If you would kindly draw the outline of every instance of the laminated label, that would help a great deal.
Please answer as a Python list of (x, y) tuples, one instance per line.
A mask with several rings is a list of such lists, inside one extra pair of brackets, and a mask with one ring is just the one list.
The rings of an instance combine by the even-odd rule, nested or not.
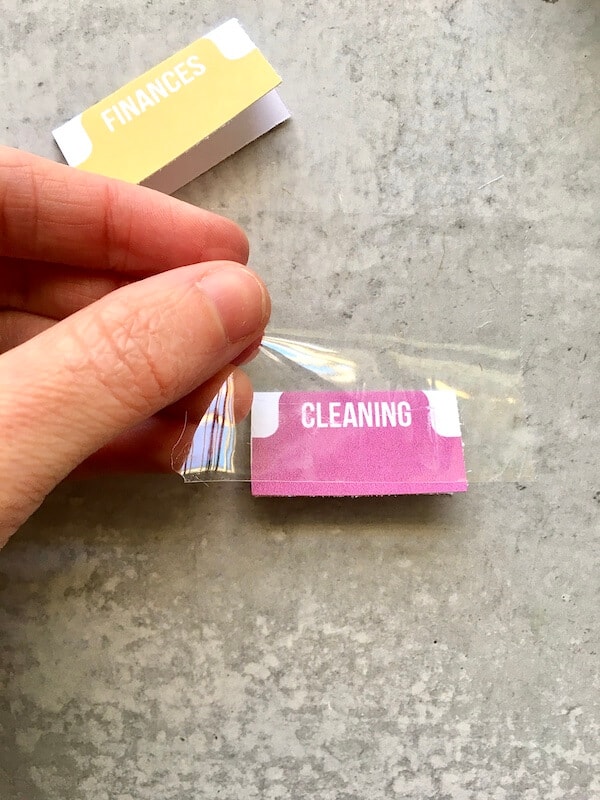
[(53, 131), (53, 135), (68, 164), (83, 170), (146, 185), (165, 192), (172, 192), (287, 119), (289, 114), (276, 89), (281, 79), (246, 34), (237, 20), (230, 20)]
[(371, 392), (271, 392), (255, 394), (251, 419), (252, 439), (251, 467), (252, 493), (256, 496), (368, 496), (422, 494), (448, 494), (468, 490), (456, 394), (450, 391)]

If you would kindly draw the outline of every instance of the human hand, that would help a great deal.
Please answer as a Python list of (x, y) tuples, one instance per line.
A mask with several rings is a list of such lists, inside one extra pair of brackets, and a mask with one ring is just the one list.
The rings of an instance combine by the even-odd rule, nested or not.
[(234, 223), (150, 190), (95, 176), (8, 148), (0, 148), (0, 546), (24, 522), (56, 484), (78, 467), (88, 472), (170, 470), (172, 448), (182, 433), (185, 418), (197, 422), (227, 376), (234, 372), (238, 413), (248, 412), (252, 389), (246, 376), (234, 367), (256, 352), (271, 310), (265, 286), (244, 266), (249, 252), (246, 237)]

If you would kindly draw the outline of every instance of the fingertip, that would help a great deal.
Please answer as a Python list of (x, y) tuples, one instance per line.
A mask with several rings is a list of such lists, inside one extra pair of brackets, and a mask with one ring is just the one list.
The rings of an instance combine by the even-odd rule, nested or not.
[(238, 253), (238, 262), (246, 266), (248, 264), (250, 252), (250, 243), (247, 235), (245, 232), (237, 223), (230, 221), (235, 228), (236, 246)]
[(236, 368), (232, 374), (234, 389), (234, 418), (236, 423), (243, 421), (249, 414), (252, 406), (253, 396), (253, 387), (250, 378), (243, 370)]
[(212, 305), (220, 320), (227, 343), (236, 343), (249, 338), (255, 339), (264, 329), (270, 316), (271, 308), (269, 293), (262, 279), (253, 270), (232, 262), (220, 262), (201, 274), (196, 286)]
[[(243, 229), (235, 221), (211, 212), (212, 235), (203, 241), (201, 249), (202, 261), (230, 261), (246, 266), (249, 260), (250, 246), (248, 238)], [(204, 216), (202, 222), (206, 225), (206, 220)], [(209, 242), (215, 242), (212, 247)], [(203, 215), (207, 213), (202, 211)]]

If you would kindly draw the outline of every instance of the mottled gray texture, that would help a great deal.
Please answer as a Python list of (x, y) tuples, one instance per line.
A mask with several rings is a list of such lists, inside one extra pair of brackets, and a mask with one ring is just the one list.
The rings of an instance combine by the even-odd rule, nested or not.
[(284, 96), (294, 113), (293, 122), (250, 147), (180, 192), (183, 198), (229, 214), (248, 227), (254, 260), (273, 290), (275, 326), (377, 332), (478, 346), (520, 348), (535, 478), (520, 482), (479, 485), (460, 498), (311, 502), (251, 501), (246, 487), (183, 487), (176, 478), (144, 478), (62, 487), (0, 556), (0, 797), (12, 800), (352, 799), (519, 800), (596, 800), (600, 797), (598, 648), (600, 491), (598, 256), (599, 10), (595, 0), (431, 0), (179, 2), (175, 0), (109, 0), (103, 3), (4, 0), (0, 25), (3, 114), (1, 141), (57, 158), (50, 129), (224, 18), (239, 16), (285, 78)]

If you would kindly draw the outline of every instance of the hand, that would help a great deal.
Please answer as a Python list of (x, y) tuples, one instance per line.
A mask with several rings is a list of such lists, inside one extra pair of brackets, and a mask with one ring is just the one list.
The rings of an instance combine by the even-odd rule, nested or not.
[(239, 413), (247, 412), (252, 392), (247, 378), (234, 367), (256, 352), (271, 310), (264, 284), (244, 266), (249, 252), (246, 237), (234, 223), (150, 190), (101, 178), (7, 148), (0, 148), (0, 546), (29, 516), (53, 487), (81, 464), (84, 471), (170, 470), (172, 448), (181, 435), (185, 418), (198, 421), (222, 382), (234, 371)]

